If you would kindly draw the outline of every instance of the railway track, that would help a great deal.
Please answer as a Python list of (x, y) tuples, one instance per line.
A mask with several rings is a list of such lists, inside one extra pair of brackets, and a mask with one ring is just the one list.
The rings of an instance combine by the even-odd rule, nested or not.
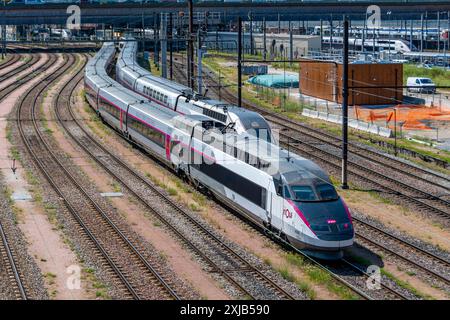
[[(17, 125), (24, 145), (38, 168), (64, 203), (67, 210), (83, 231), (100, 258), (102, 258), (108, 269), (108, 274), (114, 274), (122, 289), (130, 297), (136, 299), (176, 299), (180, 298), (173, 288), (153, 267), (148, 261), (149, 257), (144, 253), (142, 247), (134, 243), (118, 225), (115, 220), (94, 198), (68, 169), (52, 148), (43, 134), (44, 129), (39, 118), (39, 106), (43, 99), (43, 93), (69, 70), (75, 59), (73, 55), (69, 55), (64, 64), (58, 67), (57, 71), (48, 76), (25, 94), (19, 102), (17, 110)], [(57, 96), (62, 97), (66, 94), (67, 82)], [(78, 77), (81, 71), (77, 73)]]
[[(443, 198), (448, 196), (450, 178), (397, 160), (352, 143), (350, 144), (349, 173), (362, 181), (404, 201), (423, 211), (432, 212), (446, 219), (450, 218), (450, 201)], [(255, 110), (265, 116), (267, 120), (281, 127), (280, 138), (280, 143), (287, 145), (302, 155), (314, 159), (318, 162), (333, 168), (335, 172), (339, 172), (341, 159), (339, 151), (340, 145), (336, 142), (341, 140), (329, 134), (294, 121), (286, 117), (257, 106), (253, 103), (243, 100), (244, 107)], [(221, 90), (221, 96), (226, 100), (232, 103), (236, 102), (236, 97), (226, 88)], [(207, 79), (214, 83), (209, 87), (217, 93), (217, 83), (210, 71), (206, 69)], [(426, 187), (414, 187), (417, 181), (435, 188), (437, 194), (425, 191)], [(384, 172), (389, 168), (396, 173), (404, 176), (390, 176)], [(406, 168), (421, 175), (408, 174)], [(364, 160), (367, 164), (359, 164)]]
[[(356, 238), (360, 244), (363, 244), (367, 247), (373, 247), (407, 263), (415, 269), (422, 271), (431, 276), (445, 285), (450, 285), (450, 261), (429, 251), (402, 239), (375, 226), (353, 216), (353, 219), (356, 231)], [(373, 236), (375, 235), (379, 239), (384, 239), (384, 241), (375, 241)]]
[[(31, 55), (30, 59), (29, 59), (24, 63), (13, 69), (1, 75), (0, 76), (0, 82), (1, 82), (18, 74), (24, 70), (28, 68), (32, 65), (39, 61), (40, 57), (41, 56), (35, 55)], [(17, 55), (19, 58), (20, 59), (21, 55)]]
[(0, 64), (0, 71), (12, 65), (18, 61), (19, 61), (20, 57), (20, 55), (16, 54), (11, 54), (1, 63)]
[[(56, 61), (56, 56), (51, 56), (45, 63), (34, 70), (30, 73), (22, 77), (12, 84), (0, 90), (0, 102), (7, 96), (14, 91), (23, 85), (30, 81), (40, 73), (52, 66)], [(38, 55), (34, 55), (29, 62), (27, 68), (31, 66), (38, 62), (41, 58), (41, 55), (37, 56)], [(9, 75), (8, 77), (11, 77), (18, 73), (14, 73), (13, 75)], [(23, 68), (24, 71), (26, 68)]]
[[(434, 254), (416, 246), (380, 229), (354, 217), (355, 225), (357, 226), (356, 235), (357, 239), (364, 240), (366, 244), (369, 243), (370, 245), (389, 253), (389, 254), (406, 262), (419, 270), (423, 271), (446, 284), (448, 284), (448, 274), (449, 262), (442, 258)], [(402, 246), (404, 250), (417, 253), (415, 257), (410, 254), (401, 254), (388, 247), (388, 245), (377, 242), (364, 235), (364, 230), (369, 230), (372, 232), (376, 232), (378, 236), (381, 236), (394, 242), (398, 245)], [(423, 258), (431, 259), (432, 263), (437, 263), (441, 269), (443, 268), (445, 272), (426, 266), (423, 262)], [(356, 266), (348, 261), (345, 261), (348, 267), (355, 269), (352, 271), (358, 271)], [(413, 260), (416, 259), (418, 254), (422, 259), (419, 263)], [(404, 296), (399, 296), (394, 292), (390, 293), (398, 297), (405, 298)], [(363, 274), (364, 274), (364, 270), (358, 270)], [(270, 113), (264, 112), (265, 114), (273, 115)], [(178, 77), (180, 71), (178, 69)], [(374, 152), (377, 156), (379, 154)], [(404, 163), (398, 162), (402, 165)], [(383, 154), (382, 157), (386, 157)], [(362, 230), (359, 233), (358, 230)]]
[(7, 236), (0, 221), (0, 236), (1, 240), (0, 247), (0, 258), (3, 263), (3, 269), (10, 281), (13, 292), (17, 300), (27, 300), (26, 286), (22, 280), (22, 275), (21, 275), (17, 266), (14, 252), (10, 246), (8, 240)]
[[(237, 251), (211, 231), (201, 222), (196, 219), (188, 212), (176, 203), (168, 196), (159, 190), (137, 171), (105, 147), (93, 137), (87, 131), (74, 114), (69, 99), (63, 98), (72, 96), (76, 86), (72, 86), (70, 94), (61, 95), (56, 112), (59, 123), (63, 126), (70, 137), (106, 171), (118, 181), (175, 235), (209, 266), (211, 272), (218, 273), (248, 297), (255, 299), (265, 298), (278, 299), (295, 299), (292, 295), (282, 288), (251, 263)], [(192, 239), (192, 235), (201, 235), (203, 244), (207, 243), (208, 247), (201, 250), (199, 244)], [(155, 207), (155, 203), (163, 203), (165, 206), (164, 211)], [(182, 223), (172, 221), (170, 216), (182, 219)], [(185, 232), (188, 225), (191, 232)], [(150, 191), (151, 197), (147, 196)], [(82, 81), (81, 77), (78, 82)]]

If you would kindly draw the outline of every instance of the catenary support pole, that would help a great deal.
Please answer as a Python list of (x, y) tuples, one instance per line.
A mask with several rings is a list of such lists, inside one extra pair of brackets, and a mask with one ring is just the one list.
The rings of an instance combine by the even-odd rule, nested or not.
[(342, 96), (343, 100), (342, 107), (342, 120), (343, 118), (342, 127), (342, 183), (341, 187), (344, 189), (348, 189), (347, 174), (348, 147), (348, 99), (349, 93), (348, 89), (349, 63), (349, 26), (347, 18), (344, 23), (344, 32), (343, 45), (344, 49), (343, 64), (343, 85)]
[(194, 89), (194, 55), (193, 34), (193, 2), (192, 0), (188, 0), (189, 19), (188, 44), (188, 54), (189, 58), (188, 62), (189, 66), (189, 69), (188, 69), (190, 73), (188, 77), (189, 83), (189, 87), (193, 89)]
[(242, 59), (242, 21), (241, 17), (238, 17), (238, 49), (237, 47), (238, 53), (238, 59), (237, 63), (238, 73), (238, 107), (242, 107), (242, 67), (241, 63)]

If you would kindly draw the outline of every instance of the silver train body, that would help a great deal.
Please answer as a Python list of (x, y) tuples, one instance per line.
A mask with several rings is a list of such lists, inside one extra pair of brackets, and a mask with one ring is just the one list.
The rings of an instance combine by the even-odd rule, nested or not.
[(259, 137), (276, 143), (269, 125), (265, 119), (258, 113), (226, 103), (222, 101), (210, 99), (203, 96), (198, 95), (190, 88), (173, 81), (152, 75), (149, 71), (139, 66), (136, 61), (136, 56), (138, 44), (133, 41), (125, 41), (121, 43), (121, 50), (118, 56), (116, 67), (116, 80), (126, 87), (144, 96), (148, 99), (160, 105), (173, 110), (183, 115), (188, 115), (201, 114), (207, 116), (234, 128), (238, 134), (246, 132), (251, 133)]
[(278, 146), (249, 134), (238, 134), (233, 130), (224, 130), (224, 124), (204, 115), (182, 115), (169, 108), (145, 99), (140, 95), (124, 87), (109, 77), (105, 70), (112, 59), (115, 49), (114, 45), (106, 43), (96, 55), (87, 65), (85, 73), (85, 82), (86, 98), (102, 119), (124, 136), (145, 149), (180, 175), (184, 176), (200, 187), (208, 190), (219, 200), (253, 222), (270, 230), (296, 247), (315, 257), (326, 259), (338, 259), (342, 257), (342, 250), (353, 244), (354, 233), (350, 212), (344, 202), (337, 194), (326, 173), (311, 161), (282, 149)]

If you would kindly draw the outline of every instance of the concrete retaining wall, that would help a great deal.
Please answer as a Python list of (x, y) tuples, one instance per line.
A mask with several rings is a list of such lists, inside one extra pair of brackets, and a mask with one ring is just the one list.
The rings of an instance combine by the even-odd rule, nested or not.
[[(359, 130), (367, 132), (389, 138), (393, 136), (391, 129), (368, 123), (363, 121), (359, 121), (354, 119), (349, 119), (348, 123), (350, 127)], [(342, 124), (342, 115), (331, 114), (323, 112), (319, 112), (314, 110), (304, 108), (302, 114), (302, 115), (307, 117), (319, 119), (338, 124)]]

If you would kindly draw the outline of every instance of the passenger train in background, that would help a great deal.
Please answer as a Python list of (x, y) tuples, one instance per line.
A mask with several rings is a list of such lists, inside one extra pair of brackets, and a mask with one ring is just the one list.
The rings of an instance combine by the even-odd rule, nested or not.
[(149, 71), (139, 66), (136, 61), (138, 43), (134, 41), (125, 41), (121, 43), (121, 50), (118, 56), (116, 67), (116, 80), (128, 88), (142, 95), (160, 105), (173, 110), (181, 114), (203, 114), (225, 124), (226, 125), (235, 129), (237, 133), (250, 132), (256, 134), (256, 136), (267, 140), (276, 143), (276, 139), (273, 138), (270, 126), (267, 122), (260, 114), (222, 101), (210, 99), (204, 96), (194, 93), (192, 89), (173, 81), (152, 75)]
[(181, 176), (189, 180), (198, 187), (208, 192), (243, 216), (266, 230), (270, 230), (272, 235), (285, 240), (295, 247), (315, 257), (326, 259), (340, 259), (343, 254), (342, 250), (353, 244), (354, 233), (350, 211), (337, 193), (326, 173), (313, 162), (285, 150), (274, 144), (246, 132), (239, 134), (232, 128), (219, 121), (201, 114), (181, 114), (154, 101), (149, 101), (142, 96), (124, 87), (107, 75), (106, 69), (114, 57), (115, 47), (110, 43), (105, 43), (99, 52), (89, 62), (86, 67), (84, 80), (87, 100), (101, 118), (130, 141), (142, 147)]
[[(375, 41), (372, 39), (364, 39), (364, 50), (371, 52), (375, 46), (375, 51), (391, 51), (391, 53), (407, 53), (418, 50), (413, 46), (412, 49), (410, 45), (406, 40), (382, 39), (375, 39)], [(325, 46), (330, 44), (330, 40), (333, 42), (333, 46), (343, 47), (343, 37), (333, 37), (332, 39), (329, 37), (323, 37), (322, 41)], [(362, 50), (363, 40), (358, 38), (349, 38), (349, 41), (348, 41), (350, 49), (355, 50)]]

